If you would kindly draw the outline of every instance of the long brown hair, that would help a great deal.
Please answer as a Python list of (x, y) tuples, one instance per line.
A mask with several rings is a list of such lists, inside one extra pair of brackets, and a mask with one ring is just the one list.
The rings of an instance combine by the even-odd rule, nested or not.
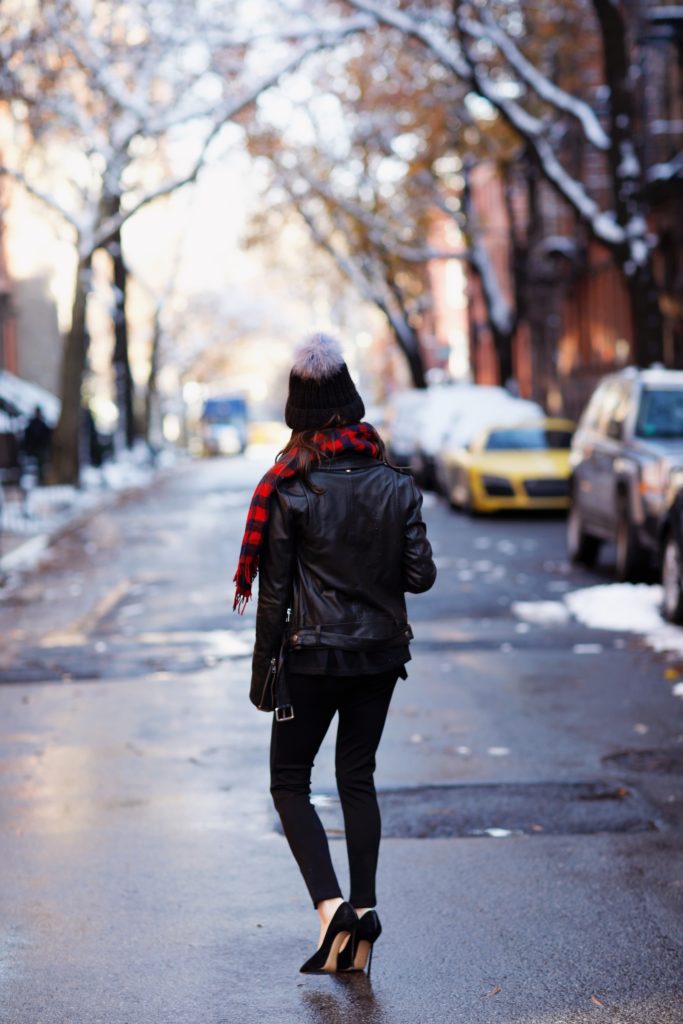
[[(325, 493), (324, 489), (313, 483), (310, 479), (311, 470), (321, 464), (322, 456), (319, 449), (312, 441), (313, 436), (323, 430), (348, 425), (340, 415), (336, 414), (321, 427), (299, 431), (293, 430), (289, 440), (277, 457), (278, 459), (296, 448), (298, 452), (298, 475), (306, 487), (314, 493), (319, 494)], [(379, 460), (389, 464), (385, 445), (378, 434)]]

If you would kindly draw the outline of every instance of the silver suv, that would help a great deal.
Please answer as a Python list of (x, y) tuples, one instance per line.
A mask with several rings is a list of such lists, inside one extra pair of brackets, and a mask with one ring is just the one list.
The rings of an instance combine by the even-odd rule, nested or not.
[(580, 419), (573, 438), (571, 456), (571, 504), (567, 524), (567, 546), (570, 560), (590, 565), (596, 561), (602, 541), (616, 542), (616, 569), (619, 580), (639, 579), (648, 568), (658, 567), (661, 560), (660, 542), (662, 522), (667, 510), (667, 495), (672, 472), (683, 467), (683, 372), (653, 367), (645, 370), (629, 368), (605, 378), (597, 387)]

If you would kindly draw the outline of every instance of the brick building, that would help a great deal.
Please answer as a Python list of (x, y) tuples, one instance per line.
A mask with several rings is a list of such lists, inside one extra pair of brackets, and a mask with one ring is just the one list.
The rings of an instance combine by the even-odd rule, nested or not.
[[(530, 162), (521, 160), (508, 170), (505, 184), (495, 164), (480, 164), (471, 172), (471, 193), (479, 229), (502, 296), (517, 311), (517, 322), (511, 339), (513, 374), (523, 395), (539, 399), (551, 412), (577, 416), (599, 377), (636, 359), (636, 351), (626, 279), (610, 251), (593, 240)], [(655, 255), (656, 284), (663, 324), (662, 361), (668, 366), (683, 367), (683, 9), (679, 4), (630, 4), (629, 22), (637, 79), (637, 150), (645, 168), (649, 227), (659, 240)], [(467, 297), (470, 362), (475, 379), (483, 383), (499, 382), (499, 362), (479, 276), (467, 271)], [(599, 199), (609, 197), (610, 181), (605, 157), (576, 143), (575, 162), (590, 193)], [(600, 76), (596, 67), (593, 105), (599, 114)], [(440, 288), (433, 289), (437, 307), (444, 305)], [(444, 272), (435, 267), (432, 274), (433, 283)], [(515, 239), (511, 230), (511, 215), (517, 227)], [(438, 330), (441, 314), (434, 315)]]

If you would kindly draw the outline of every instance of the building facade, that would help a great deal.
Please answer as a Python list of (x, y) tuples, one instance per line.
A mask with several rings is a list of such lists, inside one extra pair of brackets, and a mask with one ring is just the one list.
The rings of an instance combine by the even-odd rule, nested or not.
[[(488, 287), (482, 287), (482, 276), (471, 264), (466, 270), (469, 358), (474, 378), (483, 383), (501, 383), (502, 345), (511, 348), (512, 377), (521, 394), (538, 400), (551, 412), (577, 417), (600, 376), (637, 360), (643, 341), (634, 335), (628, 282), (613, 253), (593, 239), (531, 161), (522, 157), (511, 167), (483, 163), (471, 169), (470, 182), (473, 225), (490, 263)], [(670, 367), (683, 368), (683, 8), (678, 4), (632, 4), (627, 9), (636, 105), (636, 148), (644, 169), (647, 216), (653, 244), (655, 284), (662, 325), (660, 360)], [(612, 182), (606, 156), (582, 145), (578, 136), (565, 139), (565, 156), (592, 196), (608, 206), (612, 201)], [(491, 282), (494, 286), (494, 301), (508, 305), (511, 313), (510, 337), (501, 336), (492, 329)], [(600, 55), (596, 54), (589, 97), (595, 110), (606, 117)], [(433, 292), (437, 307), (446, 305), (438, 286)]]

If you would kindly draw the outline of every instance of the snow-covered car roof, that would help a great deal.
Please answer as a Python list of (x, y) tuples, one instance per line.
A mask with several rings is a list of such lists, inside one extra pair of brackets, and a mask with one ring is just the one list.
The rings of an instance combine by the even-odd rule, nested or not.
[(636, 367), (627, 367), (617, 375), (631, 379), (632, 378), (640, 380), (644, 385), (649, 386), (671, 387), (678, 388), (683, 387), (683, 370), (675, 370), (666, 368), (662, 366), (654, 366), (644, 369), (640, 369)]
[[(517, 414), (530, 418), (541, 417), (545, 415), (541, 407), (535, 403), (518, 398), (500, 386), (463, 383), (454, 383), (428, 389), (425, 402), (419, 412), (416, 423), (416, 434), (419, 448), (428, 455), (435, 456), (445, 446), (450, 444), (452, 436), (466, 430), (468, 441), (476, 431), (499, 417), (507, 419), (507, 410), (512, 406)], [(467, 427), (471, 420), (473, 427)]]
[(539, 404), (528, 400), (516, 398), (501, 388), (486, 388), (488, 394), (476, 396), (461, 408), (461, 414), (454, 418), (440, 446), (440, 450), (450, 450), (460, 448), (468, 444), (484, 430), (494, 426), (501, 428), (505, 428), (524, 423), (525, 425), (547, 419), (545, 412)]

